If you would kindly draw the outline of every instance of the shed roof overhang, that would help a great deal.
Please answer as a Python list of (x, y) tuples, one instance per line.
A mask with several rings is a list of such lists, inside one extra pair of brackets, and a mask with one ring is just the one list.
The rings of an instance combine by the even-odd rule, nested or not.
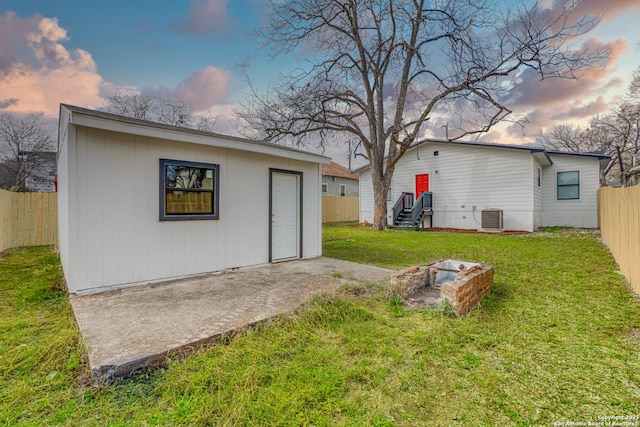
[(259, 141), (168, 125), (160, 123), (126, 117), (65, 104), (61, 104), (59, 108), (68, 110), (69, 116), (69, 123), (80, 126), (149, 137), (231, 149), (281, 157), (289, 159), (323, 164), (330, 162), (330, 158), (309, 152)]

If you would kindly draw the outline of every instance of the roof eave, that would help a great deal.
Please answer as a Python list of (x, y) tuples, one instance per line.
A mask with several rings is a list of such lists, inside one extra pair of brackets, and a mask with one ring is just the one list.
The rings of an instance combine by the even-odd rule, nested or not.
[(231, 149), (281, 157), (297, 160), (318, 163), (329, 163), (331, 159), (321, 155), (271, 144), (263, 143), (225, 135), (202, 132), (170, 126), (159, 126), (153, 122), (134, 120), (129, 121), (92, 114), (91, 111), (67, 105), (61, 103), (61, 108), (66, 108), (70, 115), (70, 123), (76, 125), (99, 129), (150, 137)]

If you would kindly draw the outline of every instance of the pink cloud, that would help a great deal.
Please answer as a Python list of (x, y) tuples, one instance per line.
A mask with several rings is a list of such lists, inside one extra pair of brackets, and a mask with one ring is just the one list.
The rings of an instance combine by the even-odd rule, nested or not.
[(627, 42), (623, 38), (607, 43), (601, 43), (598, 39), (590, 38), (581, 47), (590, 51), (598, 49), (610, 49), (611, 51), (607, 64), (602, 66), (597, 65), (588, 67), (577, 73), (578, 80), (558, 78), (553, 78), (540, 81), (539, 75), (533, 70), (527, 70), (519, 76), (519, 82), (511, 92), (502, 100), (514, 111), (535, 108), (541, 108), (552, 104), (570, 102), (582, 98), (595, 95), (620, 84), (620, 79), (614, 77), (616, 69), (613, 65), (618, 58), (627, 51)]
[(103, 103), (99, 93), (103, 81), (90, 54), (82, 49), (67, 50), (62, 43), (67, 39), (66, 30), (60, 27), (56, 18), (45, 18), (37, 14), (24, 19), (19, 18), (15, 13), (9, 11), (0, 16), (0, 91), (2, 95), (0, 109), (12, 112), (42, 112), (50, 116), (57, 116), (60, 102), (73, 103), (95, 108)]
[(564, 121), (572, 119), (590, 117), (609, 110), (610, 108), (610, 104), (604, 100), (603, 96), (598, 96), (597, 99), (592, 102), (584, 104), (580, 101), (574, 102), (570, 109), (555, 115), (550, 118), (554, 120), (562, 120)]
[(229, 96), (230, 88), (231, 73), (209, 65), (207, 68), (195, 71), (188, 77), (173, 88), (162, 86), (156, 88), (148, 87), (143, 88), (142, 93), (168, 100), (178, 101), (182, 101), (189, 105), (194, 112), (198, 112), (207, 110), (214, 106), (225, 102)]
[[(590, 14), (601, 16), (603, 21), (610, 21), (621, 13), (633, 8), (638, 8), (640, 5), (637, 0), (609, 0), (605, 1), (599, 0), (582, 0), (577, 6), (575, 10), (575, 15), (580, 16)], [(567, 3), (565, 0), (561, 2), (557, 2), (562, 6)]]
[(228, 0), (192, 0), (186, 16), (182, 19), (171, 23), (171, 27), (178, 32), (183, 34), (198, 35), (205, 35), (226, 30), (231, 25), (231, 19), (228, 13), (227, 8)]

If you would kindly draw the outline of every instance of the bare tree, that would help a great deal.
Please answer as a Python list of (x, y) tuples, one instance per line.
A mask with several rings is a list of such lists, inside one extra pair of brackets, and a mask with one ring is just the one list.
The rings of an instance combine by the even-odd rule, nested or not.
[[(546, 149), (576, 152), (596, 152), (609, 155), (614, 159), (601, 174), (601, 184), (606, 186), (609, 181), (618, 180), (624, 183), (624, 171), (640, 164), (640, 67), (635, 71), (627, 92), (621, 101), (606, 115), (593, 117), (590, 121), (589, 126), (585, 128), (576, 127), (564, 124), (556, 126), (545, 133), (541, 133), (535, 140)], [(615, 168), (616, 163), (620, 168)]]
[(584, 129), (578, 126), (567, 124), (561, 124), (555, 126), (546, 132), (541, 132), (536, 138), (536, 142), (541, 145), (546, 149), (553, 151), (586, 152), (593, 152), (598, 150), (592, 150), (592, 144), (588, 144), (584, 137)]
[(144, 120), (153, 120), (152, 118), (156, 113), (154, 107), (156, 102), (153, 98), (145, 96), (141, 94), (134, 94), (115, 92), (108, 96), (108, 103), (101, 109), (104, 111), (128, 117)]
[(307, 67), (294, 70), (266, 95), (253, 97), (238, 111), (255, 137), (274, 142), (293, 140), (297, 143), (313, 141), (320, 144), (339, 133), (352, 135), (363, 149), (371, 167), (374, 195), (374, 229), (386, 229), (387, 191), (397, 162), (417, 139), (423, 136), (425, 121), (444, 116), (462, 118), (449, 126), (453, 139), (488, 130), (511, 113), (502, 97), (518, 72), (526, 68), (535, 70), (541, 79), (552, 77), (575, 78), (574, 71), (605, 57), (608, 52), (571, 51), (565, 44), (597, 25), (598, 18), (593, 16), (574, 19), (571, 15), (576, 6), (575, 1), (549, 11), (538, 4), (505, 9), (503, 2), (456, 0), (441, 1), (409, 0), (267, 0), (272, 16), (262, 34), (275, 55), (299, 50), (306, 53)]
[(597, 117), (591, 120), (587, 138), (598, 143), (603, 146), (602, 150), (614, 158), (619, 166), (619, 173), (616, 169), (612, 169), (613, 164), (609, 165), (607, 172), (613, 171), (610, 177), (615, 179), (619, 179), (624, 186), (624, 172), (633, 167), (638, 166), (638, 158), (640, 155), (640, 103), (631, 103), (624, 101), (617, 105), (615, 109), (607, 115), (602, 117)]
[(213, 131), (215, 127), (214, 120), (208, 117), (194, 115), (189, 105), (182, 101), (169, 101), (147, 96), (142, 94), (115, 92), (108, 97), (108, 103), (101, 109), (104, 111), (124, 116), (167, 124), (174, 126), (190, 128), (206, 131)]
[(26, 178), (34, 177), (41, 170), (45, 169), (46, 163), (51, 161), (50, 153), (55, 150), (51, 135), (43, 129), (42, 114), (34, 114), (21, 118), (15, 115), (7, 113), (0, 113), (0, 159), (2, 170), (2, 188), (18, 191), (27, 191)]

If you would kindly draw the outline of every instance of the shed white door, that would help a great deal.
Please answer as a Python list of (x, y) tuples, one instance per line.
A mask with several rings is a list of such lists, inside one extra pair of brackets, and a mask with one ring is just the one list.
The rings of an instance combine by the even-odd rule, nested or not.
[(274, 172), (272, 176), (272, 247), (272, 260), (275, 261), (296, 258), (299, 256), (299, 237), (300, 229), (299, 224), (300, 220), (299, 205), (299, 178), (296, 174), (280, 173)]

